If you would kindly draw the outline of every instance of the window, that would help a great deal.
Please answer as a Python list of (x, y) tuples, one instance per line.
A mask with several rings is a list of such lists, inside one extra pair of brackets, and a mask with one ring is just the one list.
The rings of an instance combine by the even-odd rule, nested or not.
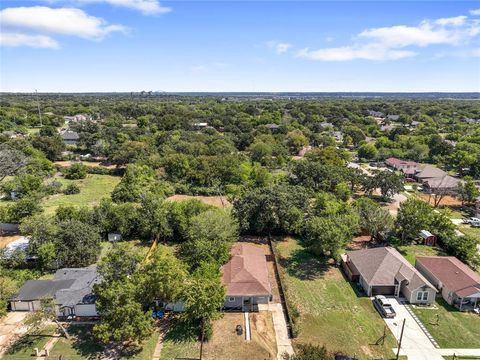
[(427, 301), (428, 299), (428, 291), (419, 291), (417, 294), (417, 301)]
[(230, 302), (234, 302), (235, 301), (235, 297), (229, 297), (228, 301)]

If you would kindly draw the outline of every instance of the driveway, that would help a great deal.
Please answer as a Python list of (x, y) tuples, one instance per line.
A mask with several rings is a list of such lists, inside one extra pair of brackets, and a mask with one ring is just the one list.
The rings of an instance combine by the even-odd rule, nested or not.
[[(443, 360), (443, 358), (439, 351), (434, 345), (406, 308), (406, 305), (401, 304), (396, 298), (389, 298), (390, 301), (397, 315), (394, 319), (384, 319), (385, 322), (398, 342), (400, 337), (403, 320), (406, 319), (400, 355), (407, 355), (409, 360)], [(397, 348), (393, 349), (394, 354), (396, 354)]]
[(270, 303), (268, 304), (259, 304), (258, 306), (260, 311), (264, 311), (266, 310), (271, 312), (274, 326), (276, 339), (277, 349), (277, 359), (279, 360), (283, 359), (282, 355), (285, 353), (292, 355), (294, 354), (292, 345), (291, 340), (288, 335), (287, 325), (282, 306), (280, 303)]
[(6, 316), (0, 319), (0, 357), (13, 341), (19, 336), (27, 332), (27, 327), (23, 326), (23, 322), (28, 313), (29, 312), (9, 312)]

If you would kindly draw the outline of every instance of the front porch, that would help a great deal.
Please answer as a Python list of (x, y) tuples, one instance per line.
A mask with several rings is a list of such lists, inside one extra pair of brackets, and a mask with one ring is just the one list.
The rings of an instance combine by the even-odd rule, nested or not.
[(475, 294), (475, 295), (462, 298), (457, 298), (453, 303), (454, 306), (460, 311), (470, 312), (475, 311), (475, 312), (479, 311), (480, 307), (480, 294)]

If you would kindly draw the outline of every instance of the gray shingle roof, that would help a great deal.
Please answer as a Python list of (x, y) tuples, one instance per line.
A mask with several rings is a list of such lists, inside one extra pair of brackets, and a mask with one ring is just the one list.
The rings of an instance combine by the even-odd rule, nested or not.
[(411, 290), (414, 290), (425, 285), (435, 290), (435, 287), (422, 275), (396, 250), (390, 247), (379, 247), (363, 250), (353, 251), (347, 253), (349, 259), (368, 284), (372, 286), (389, 285), (394, 285), (395, 281), (408, 280), (406, 287)]
[(57, 270), (54, 276), (53, 280), (31, 280), (26, 282), (20, 290), (19, 294), (11, 299), (15, 301), (23, 301), (36, 300), (47, 297), (53, 297), (56, 303), (62, 306), (72, 306), (77, 304), (94, 302), (93, 286), (101, 281), (95, 265), (84, 268), (66, 268)]

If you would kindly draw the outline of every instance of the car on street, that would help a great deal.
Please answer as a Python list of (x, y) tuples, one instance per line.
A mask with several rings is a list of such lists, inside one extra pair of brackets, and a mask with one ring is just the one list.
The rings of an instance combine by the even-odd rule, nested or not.
[(393, 318), (397, 315), (393, 308), (389, 301), (385, 296), (381, 295), (378, 295), (374, 297), (373, 302), (374, 306), (381, 316), (387, 318)]

